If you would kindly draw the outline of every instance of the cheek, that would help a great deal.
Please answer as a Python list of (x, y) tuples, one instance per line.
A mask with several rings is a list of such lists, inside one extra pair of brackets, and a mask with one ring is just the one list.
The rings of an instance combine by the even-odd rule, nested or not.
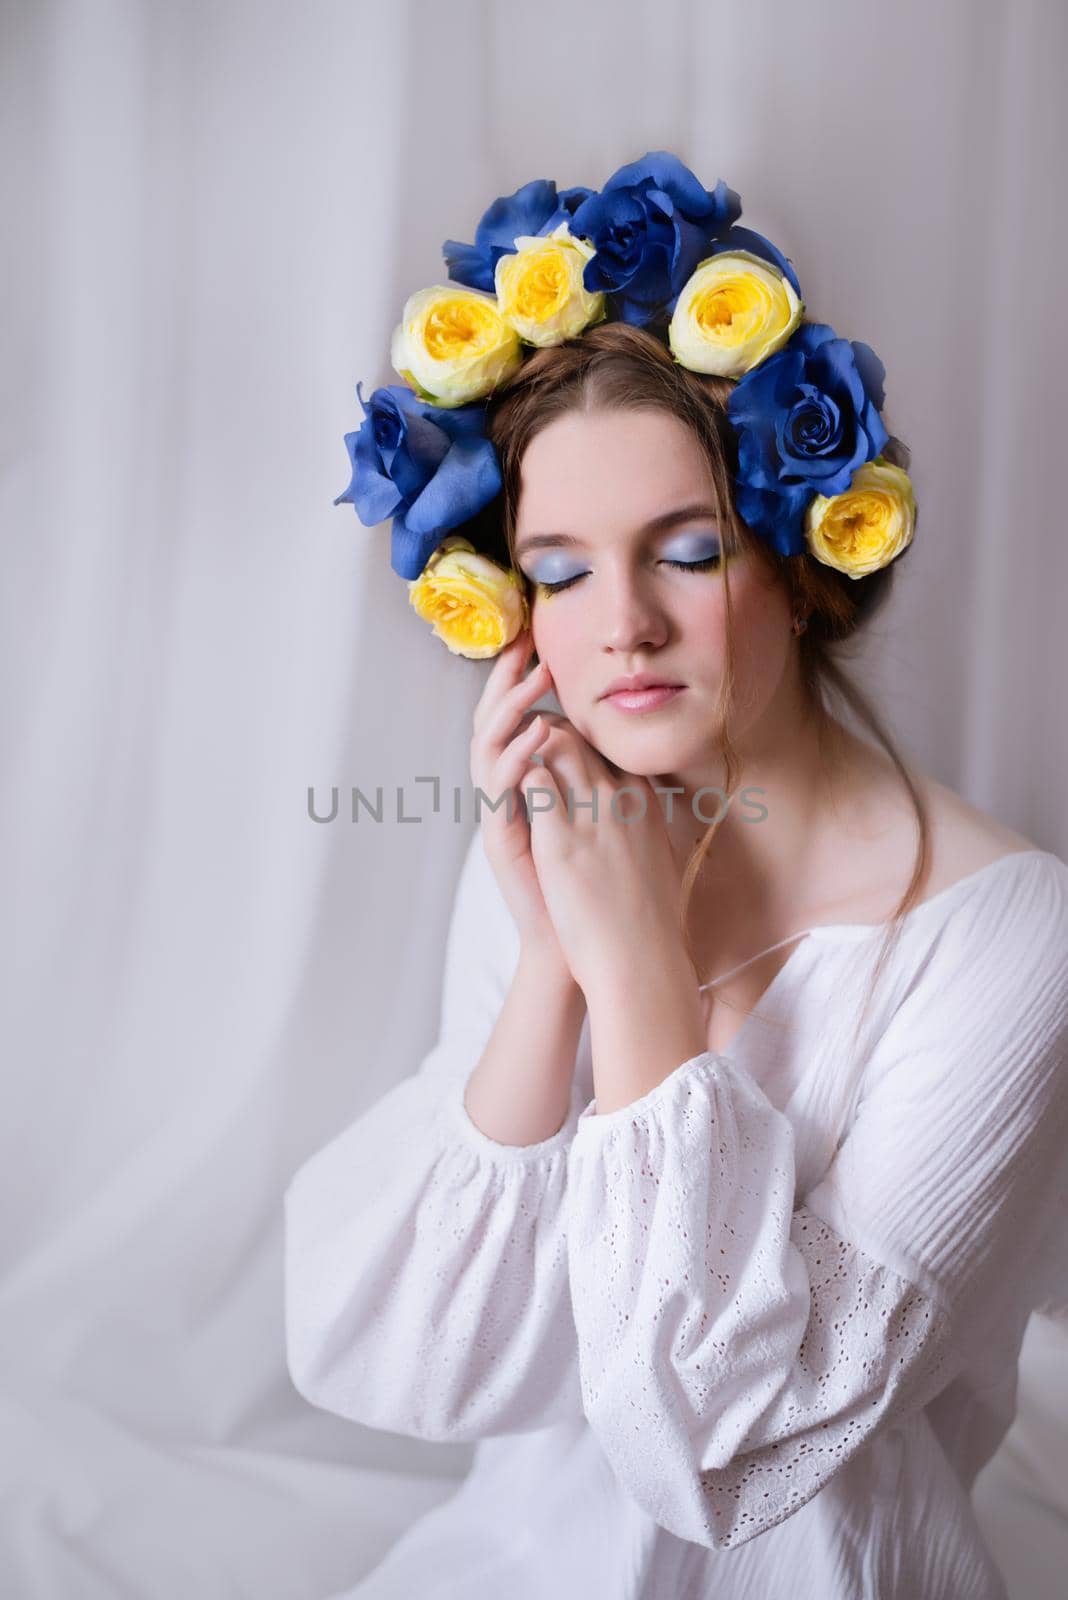
[[(782, 591), (764, 585), (744, 569), (731, 582), (731, 621), (734, 649), (734, 665), (737, 688), (759, 698), (764, 690), (775, 687), (789, 653), (789, 606)], [(723, 583), (710, 584), (706, 587), (695, 583), (694, 591), (678, 614), (690, 652), (697, 651), (710, 671), (717, 675), (725, 669), (727, 650), (727, 613)]]
[(732, 608), (736, 647), (736, 692), (740, 706), (758, 712), (774, 695), (789, 660), (790, 644), (789, 611), (783, 596), (756, 587), (742, 603)]
[(589, 659), (589, 648), (574, 615), (566, 621), (559, 610), (557, 597), (538, 597), (533, 605), (531, 627), (535, 648), (539, 658), (547, 663), (559, 683), (566, 682), (572, 668)]
[[(676, 614), (685, 633), (690, 637), (705, 641), (718, 654), (722, 652), (726, 626), (726, 606), (722, 582), (713, 577), (696, 577), (687, 580), (687, 589), (680, 589)], [(736, 584), (732, 589), (732, 615), (737, 618), (740, 610), (738, 588)]]
[[(687, 656), (693, 658), (710, 674), (717, 675), (724, 668), (726, 657), (727, 612), (724, 584), (717, 576), (696, 576), (677, 586), (674, 598), (673, 612)], [(755, 612), (759, 610), (760, 591), (752, 582), (732, 574), (731, 611), (737, 664), (741, 657), (743, 640), (752, 632)]]

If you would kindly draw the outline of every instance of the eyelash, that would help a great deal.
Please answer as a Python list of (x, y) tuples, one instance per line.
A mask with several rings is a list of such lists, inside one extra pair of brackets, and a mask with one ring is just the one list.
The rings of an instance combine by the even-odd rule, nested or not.
[[(684, 562), (665, 558), (665, 564), (681, 570), (692, 571), (707, 570), (719, 565), (723, 555), (718, 551), (715, 555), (693, 562)], [(561, 592), (569, 588), (586, 574), (579, 573), (568, 579), (552, 583), (538, 582), (537, 587), (545, 593), (550, 594)]]

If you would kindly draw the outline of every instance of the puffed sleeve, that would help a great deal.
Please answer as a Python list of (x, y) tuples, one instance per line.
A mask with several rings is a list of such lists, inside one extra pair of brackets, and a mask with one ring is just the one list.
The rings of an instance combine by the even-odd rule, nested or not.
[(969, 897), (941, 927), (868, 1059), (853, 1120), (826, 1173), (797, 1203), (793, 1127), (743, 1068), (714, 1052), (694, 1056), (634, 1103), (597, 1115), (592, 1101), (583, 1111), (569, 1157), (569, 1260), (584, 1409), (614, 1470), (635, 1501), (672, 1534), (712, 1548), (737, 1547), (802, 1507), (879, 1430), (929, 1403), (996, 1334), (999, 1324), (1021, 1301), (1025, 1312), (1051, 1288), (1045, 1274), (1063, 1218), (1052, 1215), (1068, 1145), (1068, 866), (1043, 853), (1024, 865), (1006, 898)]
[(519, 938), (476, 831), (461, 873), (447, 939), (439, 1039), (420, 1065), (297, 1170), (285, 1193), (285, 1329), (289, 1372), (297, 1390), (314, 1405), (375, 1428), (443, 1442), (535, 1429), (566, 1416), (581, 1416), (576, 1345), (567, 1278), (564, 1197), (567, 1152), (583, 1101), (573, 1085), (569, 1114), (555, 1135), (528, 1146), (499, 1145), (471, 1122), (462, 1094), (493, 1030), (518, 962)]

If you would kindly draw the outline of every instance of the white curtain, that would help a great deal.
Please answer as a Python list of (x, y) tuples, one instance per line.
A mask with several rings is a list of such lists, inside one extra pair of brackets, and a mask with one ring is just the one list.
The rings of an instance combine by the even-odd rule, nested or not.
[[(3, 198), (0, 489), (4, 555), (2, 840), (7, 894), (0, 1288), (0, 1591), (11, 1596), (317, 1600), (358, 1581), (413, 1518), (452, 1491), (471, 1453), (364, 1430), (307, 1406), (284, 1367), (281, 1196), (295, 1167), (420, 1061), (436, 1031), (443, 933), (473, 820), (466, 773), (470, 717), (488, 668), (450, 656), (413, 614), (389, 560), (388, 528), (370, 531), (333, 499), (349, 481), (341, 435), (360, 422), (354, 388), (389, 382), (389, 333), (409, 292), (444, 277), (441, 241), (470, 238), (484, 205), (535, 176), (594, 186), (648, 149), (673, 149), (711, 186), (722, 176), (742, 196), (744, 219), (792, 256), (812, 315), (873, 346), (887, 365), (887, 422), (911, 444), (920, 515), (916, 547), (857, 667), (916, 763), (997, 817), (1068, 858), (1068, 727), (1062, 714), (1068, 550), (1059, 505), (1062, 412), (1066, 10), (1059, 1), (968, 2), (612, 0), (426, 4), (6, 0), (0, 42)], [(1068, 1552), (1068, 1401), (1034, 1403), (1068, 1343), (1046, 1320), (1025, 1348), (1021, 1420), (988, 1471), (991, 1539), (1020, 1596), (1040, 1600)], [(384, 820), (349, 820), (351, 788), (383, 793)]]

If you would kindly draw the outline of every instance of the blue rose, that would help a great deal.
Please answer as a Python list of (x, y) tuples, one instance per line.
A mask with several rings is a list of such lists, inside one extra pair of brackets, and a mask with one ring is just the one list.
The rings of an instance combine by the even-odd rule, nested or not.
[(730, 226), (741, 213), (740, 197), (721, 180), (710, 194), (689, 168), (668, 151), (656, 151), (618, 169), (599, 192), (579, 204), (569, 225), (572, 232), (591, 241), (597, 251), (584, 270), (585, 288), (610, 295), (613, 315), (624, 321), (643, 326), (671, 312), (681, 290), (698, 263), (708, 255), (710, 241)]
[(366, 416), (359, 429), (344, 436), (352, 467), (351, 483), (333, 504), (352, 503), (363, 525), (374, 526), (392, 516), (391, 566), (398, 575), (410, 580), (417, 578), (445, 534), (483, 509), (501, 490), (502, 482), (496, 450), (484, 432), (486, 404), (473, 404), (447, 409), (419, 400), (407, 386), (379, 387), (365, 403), (358, 383), (356, 394)]
[(784, 556), (805, 551), (804, 514), (815, 493), (830, 497), (849, 489), (855, 469), (878, 456), (890, 438), (879, 414), (884, 400), (885, 367), (867, 344), (839, 338), (827, 324), (802, 323), (782, 350), (744, 375), (735, 385), (728, 400), (728, 416), (738, 436), (739, 469), (735, 481), (736, 504), (742, 520)]
[(580, 186), (557, 192), (554, 180), (532, 180), (509, 196), (500, 197), (487, 208), (477, 226), (474, 246), (449, 239), (444, 242), (443, 251), (449, 278), (466, 286), (495, 293), (495, 265), (501, 256), (515, 251), (514, 239), (522, 235), (537, 236), (548, 234), (563, 221), (570, 225), (574, 211), (594, 191)]

